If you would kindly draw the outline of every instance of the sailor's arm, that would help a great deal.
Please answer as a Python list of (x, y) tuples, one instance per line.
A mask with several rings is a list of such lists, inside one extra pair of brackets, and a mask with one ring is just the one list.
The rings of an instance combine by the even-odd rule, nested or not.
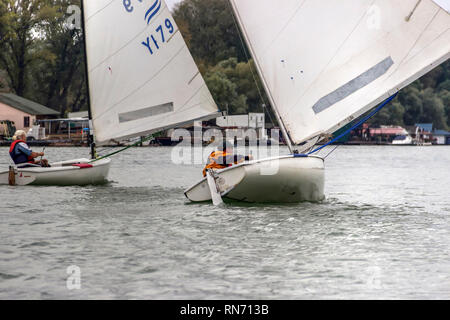
[(28, 146), (23, 143), (20, 143), (18, 146), (19, 151), (23, 153), (27, 156), (33, 158), (33, 159), (42, 156), (44, 156), (44, 153), (42, 152), (33, 152), (30, 148), (29, 150)]
[(36, 158), (42, 156), (44, 156), (44, 154), (45, 153), (41, 152), (36, 153), (38, 152), (31, 152), (31, 155), (29, 155), (33, 158)]
[(19, 152), (21, 152), (27, 156), (33, 158), (33, 159), (39, 157), (39, 156), (43, 156), (45, 154), (42, 152), (33, 152), (27, 145), (23, 143), (19, 143), (17, 147)]

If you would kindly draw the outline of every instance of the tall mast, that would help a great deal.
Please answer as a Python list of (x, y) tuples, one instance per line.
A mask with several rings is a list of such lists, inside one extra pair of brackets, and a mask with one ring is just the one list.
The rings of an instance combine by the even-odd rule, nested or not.
[(257, 71), (261, 79), (266, 93), (269, 99), (271, 106), (274, 111), (282, 132), (286, 142), (291, 153), (294, 152), (292, 142), (283, 122), (283, 120), (277, 109), (276, 105), (270, 90), (269, 89), (267, 82), (260, 66), (259, 61), (248, 38), (246, 31), (244, 27), (241, 22), (241, 17), (240, 19), (239, 13), (235, 6), (234, 1), (228, 0), (231, 4), (232, 8), (233, 8), (232, 13), (238, 22), (239, 27), (249, 49), (250, 53), (253, 58), (255, 62)]
[(88, 113), (89, 121), (89, 136), (88, 140), (90, 145), (91, 153), (91, 159), (96, 159), (96, 154), (95, 141), (93, 124), (92, 119), (91, 100), (90, 95), (89, 76), (88, 72), (87, 49), (87, 45), (85, 31), (86, 31), (85, 24), (84, 4), (84, 0), (81, 0), (81, 14), (82, 32), (84, 47), (84, 57), (85, 72), (87, 92)]

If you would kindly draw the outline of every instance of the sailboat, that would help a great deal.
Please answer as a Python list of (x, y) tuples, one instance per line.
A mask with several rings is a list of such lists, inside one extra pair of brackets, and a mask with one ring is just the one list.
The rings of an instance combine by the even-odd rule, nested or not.
[[(289, 155), (255, 161), (220, 170), (214, 172), (215, 188), (211, 188), (206, 177), (184, 192), (186, 197), (195, 202), (210, 201), (212, 193), (216, 192), (225, 199), (251, 202), (284, 202), (317, 201), (324, 199), (325, 170), (324, 159), (314, 154), (322, 147), (312, 150), (315, 144), (379, 105), (375, 112), (393, 99), (398, 91), (450, 58), (450, 0), (285, 0), (281, 2), (270, 0), (230, 0), (234, 15), (245, 39), (290, 151)], [(262, 174), (263, 167), (277, 166), (278, 170), (272, 175)]]
[(111, 160), (108, 156), (98, 157), (96, 153), (96, 146), (106, 145), (113, 141), (118, 141), (147, 135), (196, 121), (214, 118), (221, 114), (204, 81), (164, 0), (138, 1), (82, 0), (82, 15), (86, 53), (86, 72), (88, 81), (89, 113), (91, 132), (91, 159), (75, 159), (51, 164), (51, 168), (31, 167), (24, 168), (14, 167), (8, 171), (0, 172), (0, 184), (31, 185), (82, 185), (103, 183), (107, 178)]

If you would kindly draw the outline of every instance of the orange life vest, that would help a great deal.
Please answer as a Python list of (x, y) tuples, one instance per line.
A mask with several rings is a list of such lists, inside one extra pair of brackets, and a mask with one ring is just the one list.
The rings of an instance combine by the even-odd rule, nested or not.
[(205, 178), (207, 169), (223, 169), (228, 167), (232, 165), (230, 164), (221, 164), (219, 160), (219, 158), (225, 159), (226, 157), (232, 155), (229, 153), (227, 153), (223, 151), (217, 151), (213, 152), (209, 155), (207, 164), (203, 170), (203, 175)]
[[(245, 161), (246, 157), (240, 156), (235, 156), (234, 157), (232, 153), (228, 153), (223, 151), (214, 151), (216, 152), (212, 152), (208, 158), (208, 162), (204, 169), (203, 170), (203, 176), (206, 177), (206, 171), (209, 169), (223, 169), (229, 167), (230, 167), (234, 164), (238, 164), (244, 161)], [(226, 158), (231, 156), (233, 156), (233, 158), (233, 162), (231, 163), (227, 163), (225, 162)], [(221, 163), (220, 158), (222, 158), (222, 161), (226, 163)]]

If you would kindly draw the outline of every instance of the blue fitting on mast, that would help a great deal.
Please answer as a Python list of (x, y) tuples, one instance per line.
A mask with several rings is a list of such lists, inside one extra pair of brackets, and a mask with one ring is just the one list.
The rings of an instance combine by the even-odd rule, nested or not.
[(293, 154), (294, 158), (305, 158), (310, 156), (307, 154), (294, 154), (294, 156)]

